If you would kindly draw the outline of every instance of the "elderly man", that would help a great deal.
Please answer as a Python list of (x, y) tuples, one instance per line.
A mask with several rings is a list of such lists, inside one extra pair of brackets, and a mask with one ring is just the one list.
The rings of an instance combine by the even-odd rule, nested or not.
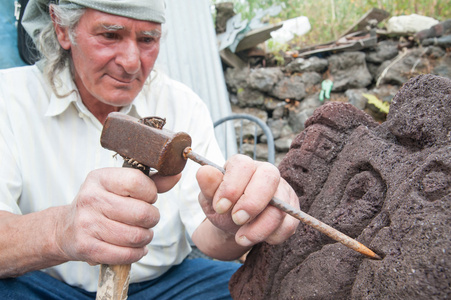
[[(274, 195), (296, 206), (298, 202), (295, 193), (271, 164), (255, 162), (245, 156), (235, 156), (225, 163), (226, 175), (209, 166), (199, 167), (189, 161), (182, 175), (169, 177), (147, 176), (135, 169), (120, 168), (122, 162), (99, 144), (102, 125), (110, 112), (117, 111), (140, 118), (152, 115), (167, 118), (166, 129), (188, 132), (193, 140), (193, 150), (216, 162), (223, 161), (215, 139), (211, 120), (204, 104), (192, 91), (153, 69), (159, 50), (164, 11), (164, 0), (61, 0), (56, 4), (48, 4), (46, 0), (31, 0), (25, 13), (24, 25), (35, 40), (43, 57), (37, 65), (0, 71), (0, 279), (0, 299), (91, 299), (95, 296), (100, 264), (132, 264), (129, 297), (141, 299), (228, 299), (228, 280), (239, 264), (224, 261), (237, 259), (258, 242), (281, 243), (294, 233), (298, 221), (267, 205)], [(219, 260), (185, 259), (191, 250), (186, 231), (201, 251)]]

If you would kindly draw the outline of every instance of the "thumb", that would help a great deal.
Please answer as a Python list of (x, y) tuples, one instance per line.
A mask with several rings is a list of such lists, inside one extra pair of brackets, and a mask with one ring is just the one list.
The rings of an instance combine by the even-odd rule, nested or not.
[(223, 175), (220, 171), (215, 168), (207, 165), (200, 167), (196, 175), (197, 180), (202, 193), (204, 197), (210, 201), (212, 200), (218, 188), (222, 181)]

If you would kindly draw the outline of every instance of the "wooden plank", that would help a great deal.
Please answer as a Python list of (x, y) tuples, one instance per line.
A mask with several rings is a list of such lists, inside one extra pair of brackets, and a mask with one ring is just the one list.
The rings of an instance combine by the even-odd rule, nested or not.
[(247, 65), (244, 61), (235, 54), (228, 48), (226, 48), (220, 51), (220, 56), (223, 62), (232, 67), (240, 69), (246, 67)]
[(334, 52), (353, 51), (357, 51), (369, 47), (375, 46), (377, 43), (377, 36), (372, 36), (370, 37), (356, 40), (341, 44), (334, 43), (329, 45), (325, 45), (324, 47), (319, 47), (315, 48), (299, 53), (299, 57), (305, 57), (314, 54), (327, 52), (331, 52), (336, 53)]
[(372, 20), (376, 20), (377, 22), (376, 24), (380, 23), (383, 20), (387, 18), (390, 14), (386, 11), (382, 9), (376, 8), (372, 8), (345, 32), (341, 35), (341, 37), (345, 36), (353, 32), (362, 31), (368, 31), (366, 26), (370, 25), (370, 21)]
[(280, 29), (283, 25), (282, 23), (279, 23), (274, 25), (269, 25), (247, 32), (243, 38), (238, 44), (236, 48), (235, 52), (239, 52), (248, 49), (252, 48), (262, 43), (271, 38), (270, 32)]

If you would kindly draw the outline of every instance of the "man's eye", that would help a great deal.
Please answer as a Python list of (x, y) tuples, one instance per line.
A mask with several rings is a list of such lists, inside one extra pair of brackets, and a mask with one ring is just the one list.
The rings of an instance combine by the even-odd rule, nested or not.
[(103, 33), (103, 37), (105, 37), (107, 39), (117, 39), (118, 35), (115, 33), (109, 32), (105, 32), (107, 33)]
[(139, 40), (141, 40), (141, 42), (145, 43), (149, 44), (147, 43), (152, 43), (154, 40), (154, 38), (150, 37), (143, 37)]

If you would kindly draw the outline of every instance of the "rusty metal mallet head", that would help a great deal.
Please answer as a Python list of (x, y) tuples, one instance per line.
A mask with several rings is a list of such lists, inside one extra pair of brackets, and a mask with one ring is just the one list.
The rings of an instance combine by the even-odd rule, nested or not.
[(184, 149), (191, 146), (191, 138), (188, 134), (181, 132), (175, 133), (165, 129), (153, 128), (141, 122), (136, 118), (120, 113), (113, 112), (109, 114), (104, 125), (101, 137), (101, 143), (102, 147), (112, 150), (124, 157), (132, 159), (148, 167), (156, 169), (163, 176), (175, 175), (181, 172), (184, 168), (187, 160), (183, 155)]

